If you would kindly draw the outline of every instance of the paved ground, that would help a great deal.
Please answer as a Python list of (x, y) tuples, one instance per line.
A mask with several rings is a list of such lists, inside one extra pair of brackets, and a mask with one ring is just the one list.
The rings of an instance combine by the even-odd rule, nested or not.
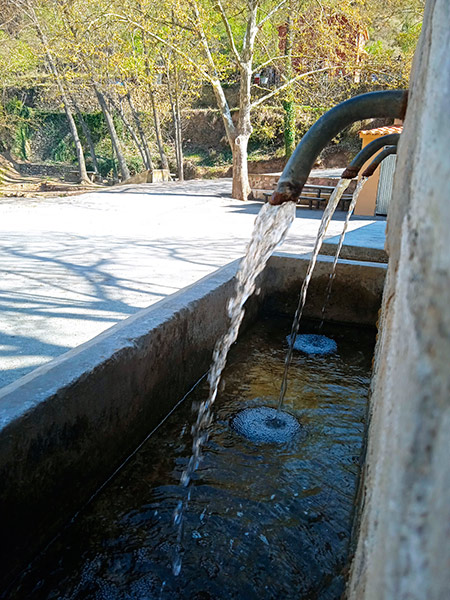
[[(244, 203), (230, 199), (231, 184), (229, 180), (118, 187), (110, 190), (64, 198), (38, 199), (0, 199), (1, 210), (0, 301), (0, 388), (54, 357), (90, 339), (120, 320), (180, 289), (243, 254), (260, 203)], [(322, 212), (298, 209), (296, 219), (282, 250), (299, 253), (311, 250)], [(338, 213), (330, 227), (329, 235), (337, 235), (342, 227), (343, 213)], [(356, 218), (351, 221), (351, 230), (373, 223), (374, 219)]]
[[(350, 231), (346, 234), (343, 246), (340, 255), (344, 258), (358, 260), (387, 262), (388, 258), (385, 251), (386, 227), (386, 220), (383, 218), (363, 227)], [(322, 247), (322, 252), (334, 255), (340, 240), (340, 236), (327, 238)]]
[[(384, 219), (373, 222), (368, 228), (359, 228), (349, 232), (346, 235), (344, 245), (348, 245), (362, 247), (368, 247), (380, 250), (384, 249), (386, 233), (386, 220)], [(327, 239), (327, 244), (338, 244), (340, 235)]]

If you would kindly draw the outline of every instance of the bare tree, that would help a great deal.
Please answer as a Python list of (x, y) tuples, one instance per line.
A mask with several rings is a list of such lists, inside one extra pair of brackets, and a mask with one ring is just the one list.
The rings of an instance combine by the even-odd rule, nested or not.
[(42, 45), (47, 60), (47, 64), (57, 86), (63, 103), (64, 109), (68, 122), (72, 138), (75, 146), (80, 174), (80, 181), (85, 184), (90, 183), (87, 173), (83, 148), (78, 133), (75, 121), (71, 112), (69, 99), (65, 89), (64, 80), (64, 76), (60, 73), (49, 42), (43, 27), (33, 4), (30, 0), (16, 0), (16, 5), (30, 21), (35, 30)]
[[(210, 83), (222, 118), (233, 159), (233, 172), (232, 197), (245, 201), (251, 192), (248, 181), (248, 142), (252, 132), (251, 113), (255, 108), (292, 85), (292, 83), (313, 73), (325, 70), (330, 67), (299, 73), (264, 95), (256, 98), (252, 98), (252, 79), (255, 72), (254, 68), (255, 46), (257, 37), (266, 25), (286, 4), (288, 0), (280, 0), (277, 4), (258, 0), (240, 0), (234, 3), (234, 7), (245, 20), (245, 31), (238, 48), (234, 31), (222, 1), (216, 0), (205, 7), (201, 7), (200, 0), (190, 0), (186, 3), (187, 11), (182, 17), (171, 21), (171, 26), (179, 28), (183, 33), (181, 41), (173, 40), (173, 35), (165, 36), (164, 32), (155, 33), (155, 27), (149, 28), (149, 18), (142, 18), (138, 21), (128, 14), (115, 13), (111, 15), (145, 32), (145, 36), (170, 48), (186, 61), (202, 78)], [(233, 121), (231, 109), (224, 91), (219, 68), (211, 42), (215, 42), (213, 35), (210, 41), (208, 34), (208, 16), (212, 11), (218, 15), (223, 23), (229, 51), (233, 62), (239, 73), (239, 109), (237, 123)], [(190, 49), (195, 45), (202, 55), (202, 59), (189, 53), (185, 41), (187, 37), (191, 41)], [(275, 58), (269, 58), (265, 64), (271, 64)], [(263, 16), (261, 9), (262, 3), (266, 9)]]

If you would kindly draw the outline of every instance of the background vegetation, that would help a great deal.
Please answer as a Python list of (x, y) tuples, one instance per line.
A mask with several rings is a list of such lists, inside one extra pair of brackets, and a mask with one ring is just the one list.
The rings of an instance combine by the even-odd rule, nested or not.
[[(150, 0), (33, 0), (0, 0), (0, 69), (2, 88), (0, 103), (0, 151), (10, 152), (22, 160), (77, 163), (83, 180), (88, 170), (100, 175), (124, 179), (143, 168), (167, 167), (181, 179), (204, 173), (205, 167), (222, 174), (233, 164), (235, 173), (242, 170), (242, 156), (263, 160), (289, 155), (295, 142), (323, 112), (346, 97), (369, 90), (407, 86), (412, 57), (420, 31), (424, 0), (386, 0), (382, 3), (365, 0), (166, 0), (156, 3)], [(342, 149), (353, 153), (356, 129), (341, 135)], [(245, 169), (241, 176), (241, 195), (245, 195)]]

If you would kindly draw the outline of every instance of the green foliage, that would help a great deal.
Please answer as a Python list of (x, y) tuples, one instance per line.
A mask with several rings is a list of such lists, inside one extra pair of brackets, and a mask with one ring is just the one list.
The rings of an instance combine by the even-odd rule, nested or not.
[(284, 114), (284, 137), (285, 155), (288, 159), (292, 154), (295, 148), (295, 132), (296, 116), (295, 105), (292, 100), (286, 100), (281, 104), (283, 104)]
[(206, 167), (223, 166), (231, 163), (232, 157), (231, 151), (228, 147), (219, 151), (212, 148), (206, 150), (201, 147), (191, 147), (186, 149), (184, 153), (186, 160), (196, 166)]
[(373, 56), (382, 56), (385, 51), (382, 40), (376, 40), (366, 45), (365, 49), (367, 53)]
[(273, 148), (282, 143), (284, 126), (283, 121), (283, 114), (281, 110), (277, 108), (264, 107), (254, 114), (252, 122), (253, 131), (249, 141), (249, 151)]
[(37, 127), (38, 123), (36, 119), (35, 111), (16, 97), (12, 97), (4, 106), (4, 112), (9, 121), (9, 139), (9, 143), (5, 140), (4, 145), (10, 147), (4, 149), (10, 149), (21, 158), (25, 160), (28, 158), (28, 143), (32, 136), (33, 130)]
[(419, 22), (413, 23), (405, 22), (402, 27), (401, 31), (397, 34), (396, 40), (402, 52), (406, 55), (410, 55), (414, 52), (421, 32), (422, 24), (423, 23)]
[[(65, 87), (81, 106), (98, 153), (101, 157), (100, 168), (104, 175), (114, 170), (109, 134), (101, 111), (91, 112), (98, 105), (92, 87), (92, 73), (100, 89), (116, 99), (130, 93), (148, 133), (153, 127), (149, 88), (151, 86), (161, 118), (165, 145), (173, 144), (173, 132), (168, 89), (170, 77), (182, 110), (197, 104), (210, 108), (215, 101), (214, 96), (198, 98), (200, 87), (217, 76), (231, 107), (238, 105), (243, 73), (235, 54), (243, 51), (251, 3), (241, 0), (221, 0), (225, 15), (221, 16), (217, 0), (162, 0), (156, 4), (151, 0), (73, 0), (61, 2), (32, 0), (27, 11), (20, 10), (21, 3), (8, 2), (4, 5), (17, 13), (12, 21), (6, 13), (0, 35), (0, 67), (7, 103), (0, 107), (0, 144), (3, 149), (10, 148), (22, 158), (38, 157), (45, 160), (72, 162), (77, 158), (64, 115), (56, 112), (62, 93), (48, 67), (50, 51)], [(289, 0), (257, 30), (255, 46), (249, 59), (255, 74), (260, 66), (276, 74), (277, 85), (293, 75), (324, 67), (326, 71), (307, 76), (270, 99), (275, 107), (251, 109), (253, 131), (249, 144), (249, 152), (276, 152), (283, 146), (283, 128), (287, 134), (286, 145), (291, 146), (326, 109), (350, 95), (379, 88), (406, 86), (412, 57), (420, 31), (424, 0), (388, 0), (378, 3), (367, 0)], [(188, 159), (199, 165), (219, 165), (229, 163), (231, 150), (221, 151), (221, 139), (215, 148), (205, 140), (204, 148), (192, 148)], [(118, 115), (113, 113), (113, 119), (132, 172), (141, 169), (141, 158)], [(292, 57), (287, 60), (279, 28), (288, 22), (288, 10), (297, 36), (291, 45)], [(31, 108), (19, 100), (22, 91), (31, 88), (38, 90), (36, 106), (47, 108), (47, 112)], [(257, 22), (280, 5), (279, 0), (261, 0), (258, 4)], [(250, 102), (262, 97), (272, 88), (252, 87)], [(47, 40), (42, 42), (29, 11), (34, 11)], [(80, 139), (86, 152), (88, 143), (75, 116)], [(201, 41), (199, 25), (209, 48), (209, 58)], [(128, 118), (132, 121), (130, 109), (124, 100)], [(233, 48), (228, 35), (230, 30), (235, 43)], [(193, 12), (193, 6), (198, 6), (198, 19)]]
[[(107, 157), (98, 155), (97, 160), (100, 173), (103, 177), (112, 177), (116, 173), (116, 169), (115, 162), (111, 157)], [(88, 170), (92, 170), (93, 166), (88, 159), (86, 161), (86, 165)]]
[[(108, 132), (106, 124), (103, 113), (100, 111), (95, 112), (83, 113), (83, 118), (87, 125), (90, 131), (94, 144), (98, 143), (102, 139), (108, 136)], [(75, 119), (80, 136), (82, 135), (82, 129), (76, 114)]]
[(52, 147), (52, 151), (49, 157), (51, 161), (69, 163), (75, 162), (76, 154), (75, 145), (72, 138), (68, 135), (61, 139), (57, 142), (55, 146)]
[(126, 156), (127, 165), (130, 171), (130, 174), (133, 175), (142, 171), (144, 168), (143, 162), (141, 157), (136, 155), (128, 156), (130, 155)]

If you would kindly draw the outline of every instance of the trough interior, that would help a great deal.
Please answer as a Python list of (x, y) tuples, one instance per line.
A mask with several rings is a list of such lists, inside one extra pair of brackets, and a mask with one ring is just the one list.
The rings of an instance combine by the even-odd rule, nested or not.
[[(173, 516), (176, 506), (186, 498), (187, 490), (179, 485), (182, 470), (186, 467), (192, 448), (191, 426), (196, 417), (190, 408), (208, 397), (208, 384), (204, 379), (146, 442), (96, 498), (35, 562), (10, 593), (10, 599), (50, 600), (55, 589), (64, 600), (101, 599), (115, 600), (224, 598), (228, 600), (268, 598), (316, 598), (337, 600), (343, 593), (359, 470), (359, 459), (364, 436), (374, 336), (373, 329), (325, 324), (321, 331), (335, 341), (338, 349), (327, 356), (294, 354), (283, 415), (288, 415), (298, 429), (281, 444), (260, 440), (262, 422), (255, 427), (244, 418), (269, 410), (275, 412), (291, 323), (290, 317), (262, 315), (232, 347), (214, 408), (215, 416), (191, 492), (191, 498), (183, 518), (182, 569), (176, 578), (171, 569), (177, 546)], [(302, 322), (302, 333), (317, 332), (317, 323)], [(250, 439), (235, 425), (243, 420)], [(269, 430), (278, 438), (283, 429)]]
[[(225, 306), (232, 290), (237, 263), (232, 263), (209, 277), (124, 321), (86, 344), (66, 354), (2, 390), (0, 397), (1, 416), (0, 449), (2, 560), (2, 584), (4, 588), (33, 556), (87, 500), (207, 370), (214, 344), (227, 325)], [(339, 264), (327, 320), (374, 327), (381, 300), (385, 271), (385, 266), (344, 262)], [(293, 314), (308, 260), (284, 254), (272, 257), (258, 284), (261, 291), (248, 302), (244, 330), (262, 313)], [(306, 317), (319, 318), (332, 261), (325, 258), (318, 261), (304, 313)]]

